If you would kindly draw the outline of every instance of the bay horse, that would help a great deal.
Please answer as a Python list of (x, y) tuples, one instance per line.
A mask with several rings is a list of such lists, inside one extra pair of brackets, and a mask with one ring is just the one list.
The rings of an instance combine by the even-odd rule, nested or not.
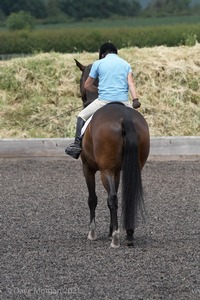
[[(82, 141), (82, 149), (81, 156), (83, 168), (83, 172), (85, 177), (89, 195), (88, 198), (88, 203), (90, 211), (90, 229), (88, 237), (91, 241), (97, 239), (95, 220), (95, 211), (97, 204), (97, 197), (95, 189), (95, 174), (99, 170), (103, 185), (108, 195), (107, 202), (110, 212), (110, 222), (109, 235), (112, 239), (111, 243), (111, 247), (116, 248), (120, 247), (120, 234), (118, 224), (118, 196), (117, 196), (121, 173), (122, 173), (122, 206), (123, 226), (126, 231), (126, 237), (127, 245), (133, 246), (133, 235), (139, 210), (143, 211), (143, 193), (141, 171), (149, 155), (150, 141), (148, 124), (142, 115), (136, 110), (119, 103), (114, 102), (108, 104), (96, 111), (84, 134)], [(97, 98), (97, 94), (89, 92), (84, 89), (84, 83), (88, 76), (91, 66), (84, 66), (75, 59), (77, 65), (82, 73), (80, 81), (80, 91), (84, 107)]]

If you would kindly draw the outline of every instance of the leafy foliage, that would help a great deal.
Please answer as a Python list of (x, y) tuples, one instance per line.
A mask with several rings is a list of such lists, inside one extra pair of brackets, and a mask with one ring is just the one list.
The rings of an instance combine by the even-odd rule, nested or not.
[(35, 1), (31, 0), (1, 0), (0, 5), (0, 10), (7, 16), (14, 12), (17, 12), (21, 10), (31, 12), (29, 13), (38, 18), (46, 18), (47, 16), (51, 16), (60, 15), (61, 12), (66, 14), (66, 15), (75, 19), (81, 19), (89, 17), (106, 17), (110, 16), (114, 14), (119, 15), (128, 15), (133, 16), (138, 14), (141, 8), (139, 1), (135, 0), (100, 0), (96, 1), (90, 0), (39, 0)]
[(78, 20), (89, 17), (102, 18), (109, 17), (114, 14), (114, 15), (129, 16), (133, 16), (138, 14), (141, 8), (139, 2), (134, 0), (130, 1), (126, 0), (100, 0), (96, 1), (90, 0), (81, 1), (77, 0), (60, 0), (60, 6), (61, 10), (71, 17)]
[(0, 3), (0, 10), (2, 10), (5, 15), (8, 16), (12, 13), (14, 12), (18, 12), (22, 10), (28, 12), (32, 15), (37, 18), (42, 18), (46, 16), (46, 8), (43, 0), (39, 0), (35, 1), (31, 0), (1, 0)]
[(111, 41), (119, 48), (134, 46), (140, 47), (151, 47), (161, 45), (171, 46), (184, 45), (192, 45), (196, 43), (196, 41), (200, 41), (200, 29), (199, 24), (193, 25), (188, 25), (160, 26), (142, 27), (134, 28), (130, 27), (128, 28), (124, 27), (108, 28), (81, 28), (63, 29), (65, 28), (54, 30), (49, 29), (28, 32), (24, 31), (18, 31), (14, 33), (10, 32), (0, 32), (0, 54), (24, 53), (28, 54), (38, 52), (38, 51), (47, 52), (53, 51), (63, 53), (70, 53), (87, 51), (95, 53), (101, 44), (107, 41)]
[(147, 11), (150, 15), (151, 14), (159, 16), (170, 15), (175, 15), (186, 14), (190, 11), (190, 7), (192, 0), (152, 0), (151, 2), (146, 9), (146, 13)]
[(34, 25), (34, 19), (31, 15), (30, 13), (22, 11), (21, 11), (17, 13), (11, 13), (11, 14), (7, 19), (7, 26), (9, 30), (29, 29), (33, 29)]
[[(91, 0), (23, 0), (0, 0), (0, 9), (2, 15), (8, 16), (14, 12), (18, 12), (21, 10), (28, 12), (36, 18), (42, 20), (46, 19), (53, 20), (64, 19), (63, 15), (68, 18), (72, 18), (75, 20), (80, 20), (88, 18), (106, 18), (116, 16), (137, 16), (143, 14), (148, 16), (157, 15), (155, 16), (172, 15), (177, 15), (197, 13), (199, 10), (200, 2), (189, 0), (150, 0), (146, 1), (146, 9), (143, 10), (145, 1), (137, 0), (99, 0), (97, 1)], [(195, 6), (195, 12), (194, 9), (194, 4)]]

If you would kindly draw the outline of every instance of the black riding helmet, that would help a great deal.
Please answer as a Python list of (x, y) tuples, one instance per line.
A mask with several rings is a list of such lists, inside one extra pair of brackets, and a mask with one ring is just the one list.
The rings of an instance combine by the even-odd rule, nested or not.
[(105, 57), (106, 55), (106, 54), (110, 53), (114, 53), (117, 54), (118, 52), (118, 51), (115, 45), (109, 42), (108, 43), (104, 43), (100, 48), (99, 53), (99, 59), (101, 59)]

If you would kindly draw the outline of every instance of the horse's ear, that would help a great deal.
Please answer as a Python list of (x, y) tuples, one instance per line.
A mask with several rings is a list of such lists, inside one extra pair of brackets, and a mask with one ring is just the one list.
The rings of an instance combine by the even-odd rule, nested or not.
[(85, 66), (84, 66), (79, 62), (75, 59), (74, 59), (78, 68), (83, 72), (84, 72), (85, 68)]

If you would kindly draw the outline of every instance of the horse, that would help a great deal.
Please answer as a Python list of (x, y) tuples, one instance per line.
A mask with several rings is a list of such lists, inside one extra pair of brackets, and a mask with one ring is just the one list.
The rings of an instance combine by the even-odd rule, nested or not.
[[(88, 191), (88, 202), (90, 213), (90, 226), (88, 239), (92, 241), (97, 239), (96, 231), (95, 212), (97, 204), (97, 197), (95, 189), (95, 174), (99, 170), (102, 183), (108, 195), (107, 202), (110, 212), (110, 218), (109, 237), (111, 237), (111, 248), (118, 248), (120, 245), (120, 233), (118, 223), (118, 191), (120, 180), (122, 181), (122, 207), (123, 227), (126, 232), (126, 244), (133, 247), (133, 236), (139, 209), (143, 216), (144, 206), (144, 201), (141, 171), (144, 166), (149, 154), (150, 144), (149, 127), (144, 117), (137, 110), (127, 107), (121, 103), (111, 102), (95, 112), (84, 134), (82, 141), (82, 150), (81, 155), (82, 165)], [(80, 82), (80, 91), (84, 107), (97, 98), (97, 94), (89, 92), (84, 89), (84, 83), (88, 76), (92, 65), (85, 66), (76, 60), (77, 67), (82, 71)]]
[[(80, 80), (80, 93), (83, 104), (83, 107), (85, 107), (90, 104), (93, 100), (97, 99), (98, 95), (98, 92), (94, 93), (84, 89), (84, 84), (86, 80), (89, 75), (90, 70), (92, 66), (92, 64), (90, 64), (87, 66), (83, 66), (80, 62), (75, 59), (74, 58), (77, 67), (79, 68), (82, 73)], [(95, 80), (94, 85), (98, 86), (98, 80), (99, 79)]]

